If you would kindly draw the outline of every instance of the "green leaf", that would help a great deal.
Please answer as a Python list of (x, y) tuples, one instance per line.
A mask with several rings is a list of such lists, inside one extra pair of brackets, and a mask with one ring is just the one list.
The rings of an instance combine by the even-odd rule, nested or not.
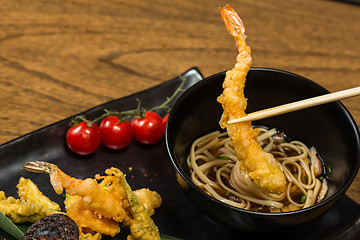
[(2, 213), (0, 211), (0, 227), (7, 232), (16, 238), (20, 240), (24, 238), (24, 232), (22, 231), (10, 220)]
[(182, 239), (174, 237), (169, 236), (162, 234), (160, 234), (161, 240), (182, 240)]

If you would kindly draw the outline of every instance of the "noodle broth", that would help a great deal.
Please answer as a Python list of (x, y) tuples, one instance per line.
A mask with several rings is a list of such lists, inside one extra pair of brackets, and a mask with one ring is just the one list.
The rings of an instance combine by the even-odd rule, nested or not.
[(191, 179), (194, 184), (213, 197), (223, 202), (236, 207), (252, 211), (273, 213), (276, 212), (286, 212), (293, 211), (309, 207), (324, 199), (327, 192), (327, 181), (325, 175), (325, 170), (323, 162), (317, 154), (315, 148), (310, 148), (300, 141), (291, 141), (287, 139), (284, 133), (281, 133), (275, 129), (269, 129), (262, 127), (256, 127), (259, 131), (258, 142), (266, 152), (273, 154), (286, 178), (287, 182), (286, 192), (279, 194), (274, 194), (263, 192), (241, 168), (241, 163), (236, 156), (231, 141), (226, 132), (222, 133), (216, 131), (199, 138), (192, 144), (190, 153), (187, 159), (187, 165), (190, 172)]

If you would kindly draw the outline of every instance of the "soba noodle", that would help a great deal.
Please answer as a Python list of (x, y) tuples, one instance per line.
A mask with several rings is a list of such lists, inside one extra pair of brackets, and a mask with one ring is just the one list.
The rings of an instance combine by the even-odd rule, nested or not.
[(287, 179), (287, 184), (286, 191), (281, 194), (273, 194), (265, 193), (259, 189), (249, 176), (244, 173), (240, 166), (241, 162), (236, 157), (231, 141), (226, 132), (222, 133), (216, 131), (199, 138), (192, 144), (189, 156), (187, 160), (187, 164), (190, 170), (192, 180), (194, 184), (215, 198), (223, 202), (236, 207), (254, 211), (269, 212), (285, 212), (297, 210), (311, 206), (320, 201), (325, 197), (327, 190), (327, 183), (323, 175), (323, 166), (314, 148), (309, 148), (301, 142), (297, 141), (285, 142), (282, 134), (275, 129), (268, 130), (264, 128), (258, 128), (260, 133), (258, 137), (259, 142), (265, 151), (272, 153), (274, 155)]

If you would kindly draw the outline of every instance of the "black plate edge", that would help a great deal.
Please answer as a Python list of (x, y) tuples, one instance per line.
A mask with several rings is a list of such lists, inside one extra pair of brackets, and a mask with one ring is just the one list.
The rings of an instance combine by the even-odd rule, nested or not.
[[(192, 67), (181, 74), (167, 81), (165, 81), (150, 88), (148, 88), (138, 92), (118, 98), (109, 101), (93, 107), (82, 112), (77, 113), (72, 115), (68, 117), (47, 125), (33, 131), (27, 133), (8, 141), (1, 144), (0, 145), (0, 149), (1, 149), (7, 146), (5, 145), (11, 144), (17, 142), (26, 137), (55, 125), (59, 124), (65, 121), (69, 121), (75, 116), (80, 115), (84, 115), (87, 113), (104, 106), (125, 98), (130, 98), (134, 96), (145, 92), (150, 91), (153, 89), (165, 86), (170, 84), (178, 79), (178, 77), (182, 76), (186, 77), (193, 76), (191, 75), (196, 76), (199, 80), (197, 81), (201, 81), (204, 78), (202, 74), (198, 68), (196, 67)], [(197, 82), (193, 82), (190, 86), (186, 87), (188, 88)], [(180, 93), (175, 100), (179, 97), (180, 97)]]

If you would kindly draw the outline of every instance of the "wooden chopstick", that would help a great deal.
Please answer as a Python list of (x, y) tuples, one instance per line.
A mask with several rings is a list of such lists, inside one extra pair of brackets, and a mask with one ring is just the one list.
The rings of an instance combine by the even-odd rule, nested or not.
[(238, 123), (246, 121), (253, 121), (257, 120), (271, 117), (279, 115), (286, 113), (295, 111), (327, 103), (355, 96), (360, 95), (360, 87), (356, 87), (345, 90), (327, 94), (307, 99), (274, 107), (266, 109), (251, 113), (245, 116), (238, 119), (229, 120), (227, 123), (230, 124)]

